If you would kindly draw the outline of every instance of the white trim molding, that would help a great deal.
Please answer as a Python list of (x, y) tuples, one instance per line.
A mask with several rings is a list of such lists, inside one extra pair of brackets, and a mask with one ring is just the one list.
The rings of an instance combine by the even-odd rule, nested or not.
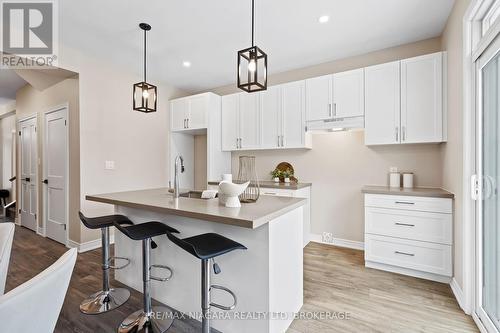
[(331, 243), (329, 242), (324, 242), (322, 239), (322, 235), (310, 233), (310, 241), (313, 242), (329, 245), (359, 250), (364, 250), (364, 242), (355, 241), (338, 238), (333, 238)]
[(470, 314), (470, 311), (469, 313), (466, 311), (466, 307), (464, 294), (461, 287), (459, 285), (454, 277), (453, 277), (450, 283), (450, 286), (455, 297), (459, 305), (467, 314)]
[[(78, 253), (82, 253), (86, 252), (100, 248), (102, 243), (101, 239), (98, 239), (82, 243), (79, 243), (69, 239), (68, 242), (67, 247), (70, 248), (77, 248), (78, 252)], [(113, 234), (111, 235), (110, 236), (110, 244), (114, 244), (114, 234)]]

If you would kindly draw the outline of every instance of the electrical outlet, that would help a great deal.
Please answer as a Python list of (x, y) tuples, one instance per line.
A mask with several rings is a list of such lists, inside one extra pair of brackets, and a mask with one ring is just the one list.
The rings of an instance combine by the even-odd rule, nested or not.
[(327, 243), (333, 243), (333, 234), (328, 232), (323, 232), (322, 237), (322, 242)]
[(113, 161), (105, 161), (105, 170), (114, 170), (115, 168), (115, 162)]

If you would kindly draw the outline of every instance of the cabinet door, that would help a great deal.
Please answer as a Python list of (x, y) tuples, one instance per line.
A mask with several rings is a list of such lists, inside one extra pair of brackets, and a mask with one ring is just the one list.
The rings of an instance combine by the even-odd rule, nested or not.
[(259, 94), (240, 93), (239, 102), (239, 128), (240, 148), (247, 149), (259, 148), (260, 144), (259, 98)]
[(239, 121), (238, 117), (239, 109), (239, 94), (229, 95), (223, 96), (221, 101), (222, 105), (222, 126), (221, 130), (222, 138), (222, 150), (227, 151), (236, 150), (238, 147), (238, 127)]
[(207, 128), (207, 121), (208, 99), (208, 95), (199, 95), (189, 98), (190, 105), (189, 109), (188, 124), (187, 122), (188, 128)]
[(350, 71), (344, 72), (334, 74), (332, 79), (333, 85), (333, 116), (337, 118), (364, 116), (364, 72), (362, 68)]
[(307, 121), (329, 119), (333, 117), (332, 102), (332, 92), (331, 75), (324, 76), (308, 79), (306, 81), (306, 117)]
[(260, 101), (262, 137), (262, 148), (277, 148), (281, 146), (282, 125), (281, 90), (281, 86), (273, 86), (260, 93)]
[(288, 148), (303, 147), (305, 143), (305, 81), (299, 81), (282, 85), (283, 125), (283, 141), (284, 147)]
[(401, 137), (401, 143), (413, 143), (440, 142), (443, 138), (443, 128), (442, 61), (442, 52), (403, 60), (401, 62), (401, 124), (402, 128)]
[(388, 144), (395, 144), (400, 143), (400, 61), (393, 62), (369, 67), (365, 68), (365, 145)]
[(173, 100), (170, 103), (171, 125), (171, 129), (174, 131), (178, 130), (182, 130), (186, 128), (186, 121), (189, 109), (189, 100), (185, 98), (181, 99)]

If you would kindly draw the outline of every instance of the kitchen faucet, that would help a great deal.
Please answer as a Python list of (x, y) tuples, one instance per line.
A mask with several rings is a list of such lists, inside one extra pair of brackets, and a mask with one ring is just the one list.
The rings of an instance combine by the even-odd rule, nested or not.
[(174, 198), (179, 198), (179, 163), (180, 165), (180, 172), (183, 173), (185, 169), (184, 166), (184, 161), (182, 156), (178, 155), (175, 159), (174, 166), (175, 164), (174, 171)]

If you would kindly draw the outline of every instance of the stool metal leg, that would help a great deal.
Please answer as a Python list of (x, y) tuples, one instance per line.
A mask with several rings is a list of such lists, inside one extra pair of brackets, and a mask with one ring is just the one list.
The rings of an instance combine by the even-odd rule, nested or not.
[(151, 238), (143, 240), (142, 246), (143, 266), (143, 295), (144, 309), (135, 312), (128, 316), (120, 325), (118, 329), (118, 333), (127, 333), (131, 332), (136, 333), (142, 332), (155, 333), (162, 333), (167, 331), (173, 323), (173, 316), (168, 315), (172, 312), (167, 307), (161, 306), (151, 306), (150, 283), (151, 285), (150, 264), (150, 260)]
[(202, 277), (201, 281), (202, 297), (202, 333), (210, 333), (210, 282), (210, 269), (209, 260), (201, 260), (201, 267)]
[(83, 301), (80, 305), (80, 311), (86, 314), (98, 314), (110, 311), (124, 304), (130, 298), (130, 290), (123, 288), (110, 288), (109, 277), (110, 266), (109, 263), (109, 251), (110, 247), (109, 234), (109, 228), (107, 227), (101, 229), (102, 237), (101, 236), (102, 246), (101, 248), (102, 252), (102, 276), (103, 274), (102, 283), (102, 290), (92, 295)]

